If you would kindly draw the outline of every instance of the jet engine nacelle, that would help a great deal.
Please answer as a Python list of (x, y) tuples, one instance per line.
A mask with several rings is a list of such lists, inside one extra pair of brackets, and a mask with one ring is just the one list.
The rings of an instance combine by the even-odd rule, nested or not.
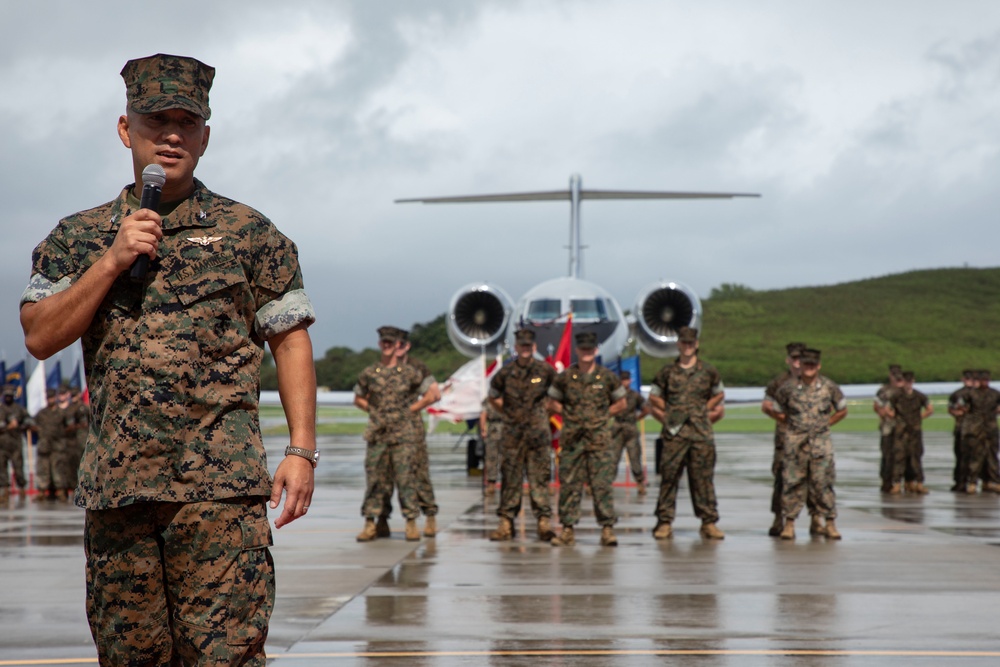
[(658, 357), (673, 357), (678, 355), (677, 345), (678, 330), (685, 326), (701, 329), (702, 307), (699, 298), (692, 289), (680, 283), (672, 282), (659, 282), (648, 286), (640, 292), (636, 298), (633, 312), (635, 320), (635, 335), (642, 349), (648, 354)]
[(506, 334), (512, 309), (512, 301), (504, 291), (494, 286), (484, 283), (473, 283), (462, 288), (452, 298), (447, 315), (447, 333), (453, 345), (466, 356), (475, 357), (486, 351), (492, 353), (495, 346), (503, 341)]

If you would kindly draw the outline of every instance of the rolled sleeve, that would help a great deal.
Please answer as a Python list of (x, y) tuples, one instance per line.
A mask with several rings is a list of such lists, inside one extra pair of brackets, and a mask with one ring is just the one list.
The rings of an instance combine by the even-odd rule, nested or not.
[(36, 273), (31, 276), (29, 283), (22, 294), (19, 305), (23, 306), (25, 303), (36, 302), (65, 290), (69, 288), (72, 284), (71, 279), (67, 276), (55, 282), (53, 282), (44, 276)]
[(256, 313), (255, 324), (256, 331), (262, 339), (267, 340), (274, 336), (285, 332), (301, 324), (311, 325), (316, 319), (313, 305), (303, 289), (298, 289), (289, 292), (263, 305)]

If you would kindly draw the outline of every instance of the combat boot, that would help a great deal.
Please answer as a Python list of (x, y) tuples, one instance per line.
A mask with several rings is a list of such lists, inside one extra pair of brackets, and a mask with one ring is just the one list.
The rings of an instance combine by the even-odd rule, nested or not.
[(975, 495), (977, 492), (977, 486), (975, 483), (971, 483), (966, 486), (966, 493), (970, 495)]
[(508, 541), (512, 539), (513, 535), (513, 529), (511, 520), (505, 517), (500, 517), (500, 521), (498, 526), (494, 531), (490, 533), (489, 538), (492, 541)]
[(795, 540), (794, 520), (789, 519), (786, 520), (783, 528), (780, 534), (780, 538), (783, 540)]
[(906, 481), (904, 487), (906, 493), (916, 493), (916, 483), (913, 481)]
[(983, 491), (985, 492), (1000, 493), (1000, 484), (995, 483), (991, 482), (983, 482)]
[(809, 533), (814, 536), (821, 535), (825, 534), (823, 525), (821, 517), (818, 515), (811, 515), (810, 520), (810, 524)]
[(574, 528), (570, 525), (564, 525), (559, 535), (553, 538), (550, 543), (554, 546), (571, 546), (575, 544)]
[(653, 531), (653, 537), (657, 540), (664, 540), (672, 538), (672, 527), (670, 523), (666, 522), (659, 522)]
[(376, 538), (387, 538), (391, 537), (391, 531), (386, 517), (380, 516), (377, 521), (376, 526)]
[[(926, 495), (929, 493), (929, 489), (921, 482), (915, 482), (914, 487), (914, 493), (922, 495)], [(995, 489), (988, 489), (995, 492), (1000, 492), (1000, 485), (991, 485), (997, 488)]]
[(825, 536), (829, 539), (838, 540), (842, 539), (841, 533), (837, 530), (834, 519), (827, 519), (824, 531)]
[(436, 515), (428, 515), (425, 521), (424, 536), (429, 537), (435, 537), (437, 531), (436, 520)]
[(647, 493), (647, 488), (645, 483), (639, 483), (637, 486), (637, 492), (639, 496), (645, 496)]
[(543, 516), (538, 518), (537, 527), (537, 535), (539, 540), (547, 542), (551, 541), (556, 536), (554, 531), (551, 528), (550, 522), (548, 517)]
[(417, 524), (416, 519), (406, 519), (404, 536), (407, 541), (420, 541), (420, 533)]
[(699, 532), (703, 538), (714, 540), (723, 540), (725, 537), (724, 533), (717, 527), (715, 523), (703, 523)]
[(358, 542), (368, 542), (377, 538), (377, 531), (375, 521), (369, 518), (364, 521), (365, 522), (363, 530), (355, 537)]
[(66, 490), (62, 489), (57, 489), (55, 493), (55, 499), (58, 501), (66, 501), (68, 497)]
[(899, 483), (893, 483), (889, 491), (889, 495), (897, 495), (901, 493), (901, 487)]
[(780, 515), (776, 515), (774, 521), (772, 525), (768, 531), (768, 535), (772, 537), (778, 537), (781, 533), (783, 526), (783, 522)]
[(616, 537), (613, 532), (612, 526), (607, 525), (602, 527), (602, 531), (600, 541), (601, 546), (618, 546), (618, 542)]

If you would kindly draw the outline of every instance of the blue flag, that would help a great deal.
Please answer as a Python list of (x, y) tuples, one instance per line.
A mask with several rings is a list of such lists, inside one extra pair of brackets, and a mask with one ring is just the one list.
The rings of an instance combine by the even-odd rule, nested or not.
[(15, 390), (15, 400), (26, 408), (26, 396), (25, 391), (27, 380), (25, 361), (23, 360), (5, 370), (5, 383), (13, 386)]
[(48, 372), (46, 378), (46, 389), (58, 390), (62, 380), (61, 361), (56, 361), (53, 367)]
[(639, 392), (641, 385), (641, 380), (639, 360), (639, 355), (635, 355), (630, 357), (622, 357), (610, 368), (616, 373), (620, 375), (623, 371), (628, 371), (631, 375), (631, 389)]

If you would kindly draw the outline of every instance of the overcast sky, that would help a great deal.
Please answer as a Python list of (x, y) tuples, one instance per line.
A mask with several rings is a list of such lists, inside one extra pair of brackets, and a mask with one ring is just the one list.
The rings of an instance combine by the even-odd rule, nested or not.
[(763, 198), (723, 201), (585, 202), (582, 209), (585, 277), (605, 287), (628, 309), (639, 289), (658, 278), (686, 282), (705, 298), (720, 283), (740, 283), (758, 289), (830, 284), (922, 268), (996, 265), (997, 212), (1000, 207), (1000, 4), (992, 0), (896, 0), (823, 2), (620, 0), (268, 2), (27, 2), (0, 0), (0, 171), (4, 242), (0, 246), (0, 346), (9, 364), (25, 356), (16, 305), (30, 274), (30, 252), (62, 216), (109, 201), (132, 179), (130, 157), (114, 132), (126, 98), (119, 72), (127, 59), (163, 52), (194, 56), (216, 67), (211, 143), (197, 174), (211, 189), (259, 208), (298, 244), (307, 288), (320, 318), (312, 330), (317, 358), (330, 346), (371, 347), (377, 325), (424, 322), (444, 312), (453, 293), (467, 283), (487, 279), (517, 298), (534, 284), (566, 273), (569, 205), (557, 202), (434, 206), (392, 203), (396, 198), (565, 188), (574, 172), (591, 188), (757, 192)]

